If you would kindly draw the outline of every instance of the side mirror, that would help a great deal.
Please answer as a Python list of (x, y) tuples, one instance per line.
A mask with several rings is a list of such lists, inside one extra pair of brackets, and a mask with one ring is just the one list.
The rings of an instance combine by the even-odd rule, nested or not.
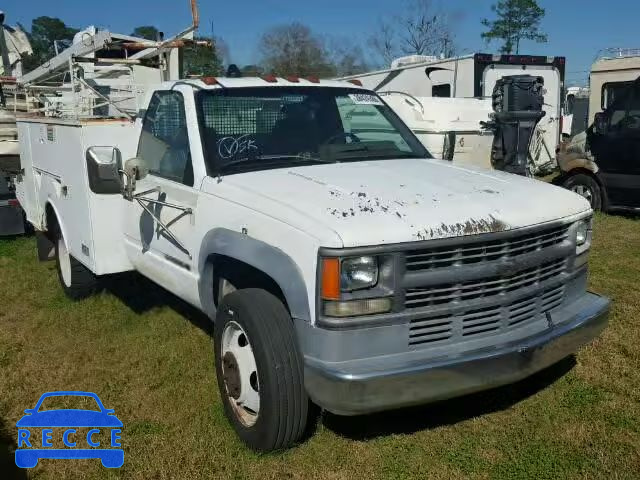
[(598, 134), (603, 135), (607, 133), (608, 127), (608, 119), (604, 112), (600, 112), (595, 114), (594, 119), (594, 132)]
[(122, 167), (122, 160), (120, 150), (114, 147), (108, 146), (93, 146), (87, 149), (86, 154), (87, 168), (89, 180), (89, 184), (91, 191), (97, 194), (115, 194), (120, 193), (122, 186), (122, 181), (119, 172)]
[(133, 194), (136, 188), (136, 181), (148, 176), (149, 170), (144, 161), (140, 158), (135, 157), (126, 161), (124, 168), (121, 172), (124, 176), (125, 180), (125, 184), (122, 190), (123, 195), (125, 199), (130, 201), (133, 200)]

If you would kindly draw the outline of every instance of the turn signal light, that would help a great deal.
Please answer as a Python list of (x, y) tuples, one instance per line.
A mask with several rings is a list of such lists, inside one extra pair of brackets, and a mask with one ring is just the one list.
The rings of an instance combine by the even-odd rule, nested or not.
[(324, 258), (322, 261), (321, 294), (323, 299), (334, 300), (338, 300), (340, 297), (340, 260), (337, 258)]

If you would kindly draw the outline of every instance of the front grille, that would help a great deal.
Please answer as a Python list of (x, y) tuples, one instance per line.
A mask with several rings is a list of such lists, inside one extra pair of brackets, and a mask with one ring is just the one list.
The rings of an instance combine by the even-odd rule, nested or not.
[(440, 305), (452, 302), (459, 302), (495, 296), (514, 292), (522, 288), (534, 286), (561, 274), (566, 269), (566, 259), (562, 258), (523, 270), (511, 275), (506, 275), (459, 283), (442, 284), (428, 287), (408, 288), (406, 292), (405, 307), (411, 309)]
[(494, 261), (503, 258), (513, 257), (562, 243), (568, 236), (569, 227), (565, 225), (553, 227), (524, 234), (517, 235), (506, 239), (481, 241), (476, 243), (461, 245), (457, 247), (451, 246), (418, 249), (407, 252), (406, 257), (406, 271), (417, 271)]
[(515, 301), (495, 304), (484, 308), (478, 308), (461, 311), (455, 315), (443, 314), (412, 321), (410, 325), (409, 345), (413, 346), (431, 344), (451, 343), (476, 336), (503, 333), (524, 326), (561, 305), (564, 298), (564, 285), (559, 285)]

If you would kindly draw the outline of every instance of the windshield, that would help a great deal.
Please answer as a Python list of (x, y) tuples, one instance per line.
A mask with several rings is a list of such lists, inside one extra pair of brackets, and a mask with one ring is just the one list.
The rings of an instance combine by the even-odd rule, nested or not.
[(224, 90), (202, 90), (197, 93), (196, 100), (205, 156), (211, 171), (217, 173), (234, 173), (241, 171), (279, 168), (303, 164), (410, 158), (430, 158), (429, 153), (392, 110), (376, 94), (358, 89), (321, 87), (256, 87)]

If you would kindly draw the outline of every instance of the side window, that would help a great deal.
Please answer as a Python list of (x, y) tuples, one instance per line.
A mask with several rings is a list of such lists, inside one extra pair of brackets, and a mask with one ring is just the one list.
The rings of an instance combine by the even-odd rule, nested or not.
[(399, 132), (381, 112), (380, 109), (385, 108), (381, 105), (369, 104), (357, 104), (349, 97), (338, 97), (336, 101), (343, 127), (345, 133), (350, 133), (355, 134), (362, 142), (387, 142), (394, 145), (399, 151), (408, 153), (412, 151), (410, 147)]
[(151, 174), (193, 187), (193, 171), (183, 97), (181, 93), (176, 91), (159, 91), (154, 93), (144, 119), (138, 149), (137, 156), (145, 161)]
[(612, 107), (610, 125), (612, 129), (619, 130), (627, 130), (640, 131), (640, 83), (637, 83), (633, 86), (628, 88), (626, 94), (617, 102)]
[(432, 97), (451, 97), (451, 85), (449, 84), (442, 84), (440, 85), (433, 85), (432, 88)]
[(601, 99), (601, 106), (602, 110), (609, 108), (613, 103), (617, 101), (624, 96), (633, 83), (634, 82), (626, 81), (624, 82), (610, 82), (606, 83), (602, 86)]

